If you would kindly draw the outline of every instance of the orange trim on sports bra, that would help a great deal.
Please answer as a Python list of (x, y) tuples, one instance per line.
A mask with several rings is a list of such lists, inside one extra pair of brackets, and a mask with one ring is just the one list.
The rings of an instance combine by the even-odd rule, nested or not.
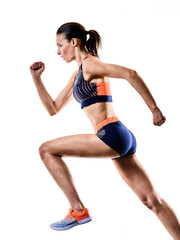
[(111, 95), (110, 83), (108, 82), (102, 82), (100, 83), (96, 83), (97, 89), (98, 96), (99, 95)]

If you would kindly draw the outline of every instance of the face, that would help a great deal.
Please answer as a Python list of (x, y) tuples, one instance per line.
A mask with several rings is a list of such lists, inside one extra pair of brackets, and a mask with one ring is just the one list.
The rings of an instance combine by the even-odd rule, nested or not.
[(73, 59), (74, 61), (75, 55), (75, 50), (72, 39), (69, 43), (68, 41), (65, 37), (63, 33), (62, 34), (58, 34), (56, 37), (56, 43), (58, 48), (57, 53), (62, 58), (67, 62), (67, 63), (72, 61)]

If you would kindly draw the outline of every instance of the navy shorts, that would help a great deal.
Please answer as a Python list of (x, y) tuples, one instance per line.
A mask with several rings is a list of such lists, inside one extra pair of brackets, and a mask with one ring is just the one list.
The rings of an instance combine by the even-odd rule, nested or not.
[(127, 129), (125, 125), (121, 122), (119, 121), (115, 121), (117, 122), (112, 122), (102, 127), (97, 131), (96, 135), (105, 143), (114, 150), (120, 154), (120, 157), (130, 155), (136, 152), (136, 141), (135, 137), (131, 131)]

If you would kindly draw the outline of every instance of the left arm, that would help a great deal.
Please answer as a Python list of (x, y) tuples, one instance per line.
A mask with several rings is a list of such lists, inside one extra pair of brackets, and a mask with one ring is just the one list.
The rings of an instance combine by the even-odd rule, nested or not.
[(97, 77), (102, 77), (121, 78), (127, 80), (130, 84), (141, 96), (151, 111), (153, 115), (153, 121), (154, 125), (158, 125), (158, 126), (162, 125), (165, 121), (165, 118), (160, 110), (157, 105), (150, 91), (147, 86), (143, 80), (136, 71), (133, 70), (128, 68), (113, 64), (106, 64), (99, 61), (95, 59), (91, 60), (84, 64), (84, 69), (90, 77), (90, 78)]
[(144, 100), (147, 105), (151, 111), (153, 115), (153, 124), (159, 126), (160, 126), (164, 123), (165, 123), (166, 118), (163, 115), (161, 111), (158, 107), (150, 91), (147, 86), (143, 80), (139, 75), (138, 73), (134, 71), (135, 72), (131, 74), (133, 75), (131, 76), (127, 79), (128, 81), (131, 85), (141, 96)]

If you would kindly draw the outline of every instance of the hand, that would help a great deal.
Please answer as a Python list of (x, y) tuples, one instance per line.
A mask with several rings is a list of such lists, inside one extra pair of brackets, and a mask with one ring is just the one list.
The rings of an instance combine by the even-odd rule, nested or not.
[(43, 62), (34, 62), (30, 67), (30, 71), (32, 75), (33, 78), (35, 79), (39, 78), (44, 70), (45, 70), (45, 66)]
[(160, 126), (165, 123), (166, 119), (164, 115), (163, 117), (163, 115), (159, 108), (157, 108), (152, 112), (153, 114), (153, 124), (159, 126)]

